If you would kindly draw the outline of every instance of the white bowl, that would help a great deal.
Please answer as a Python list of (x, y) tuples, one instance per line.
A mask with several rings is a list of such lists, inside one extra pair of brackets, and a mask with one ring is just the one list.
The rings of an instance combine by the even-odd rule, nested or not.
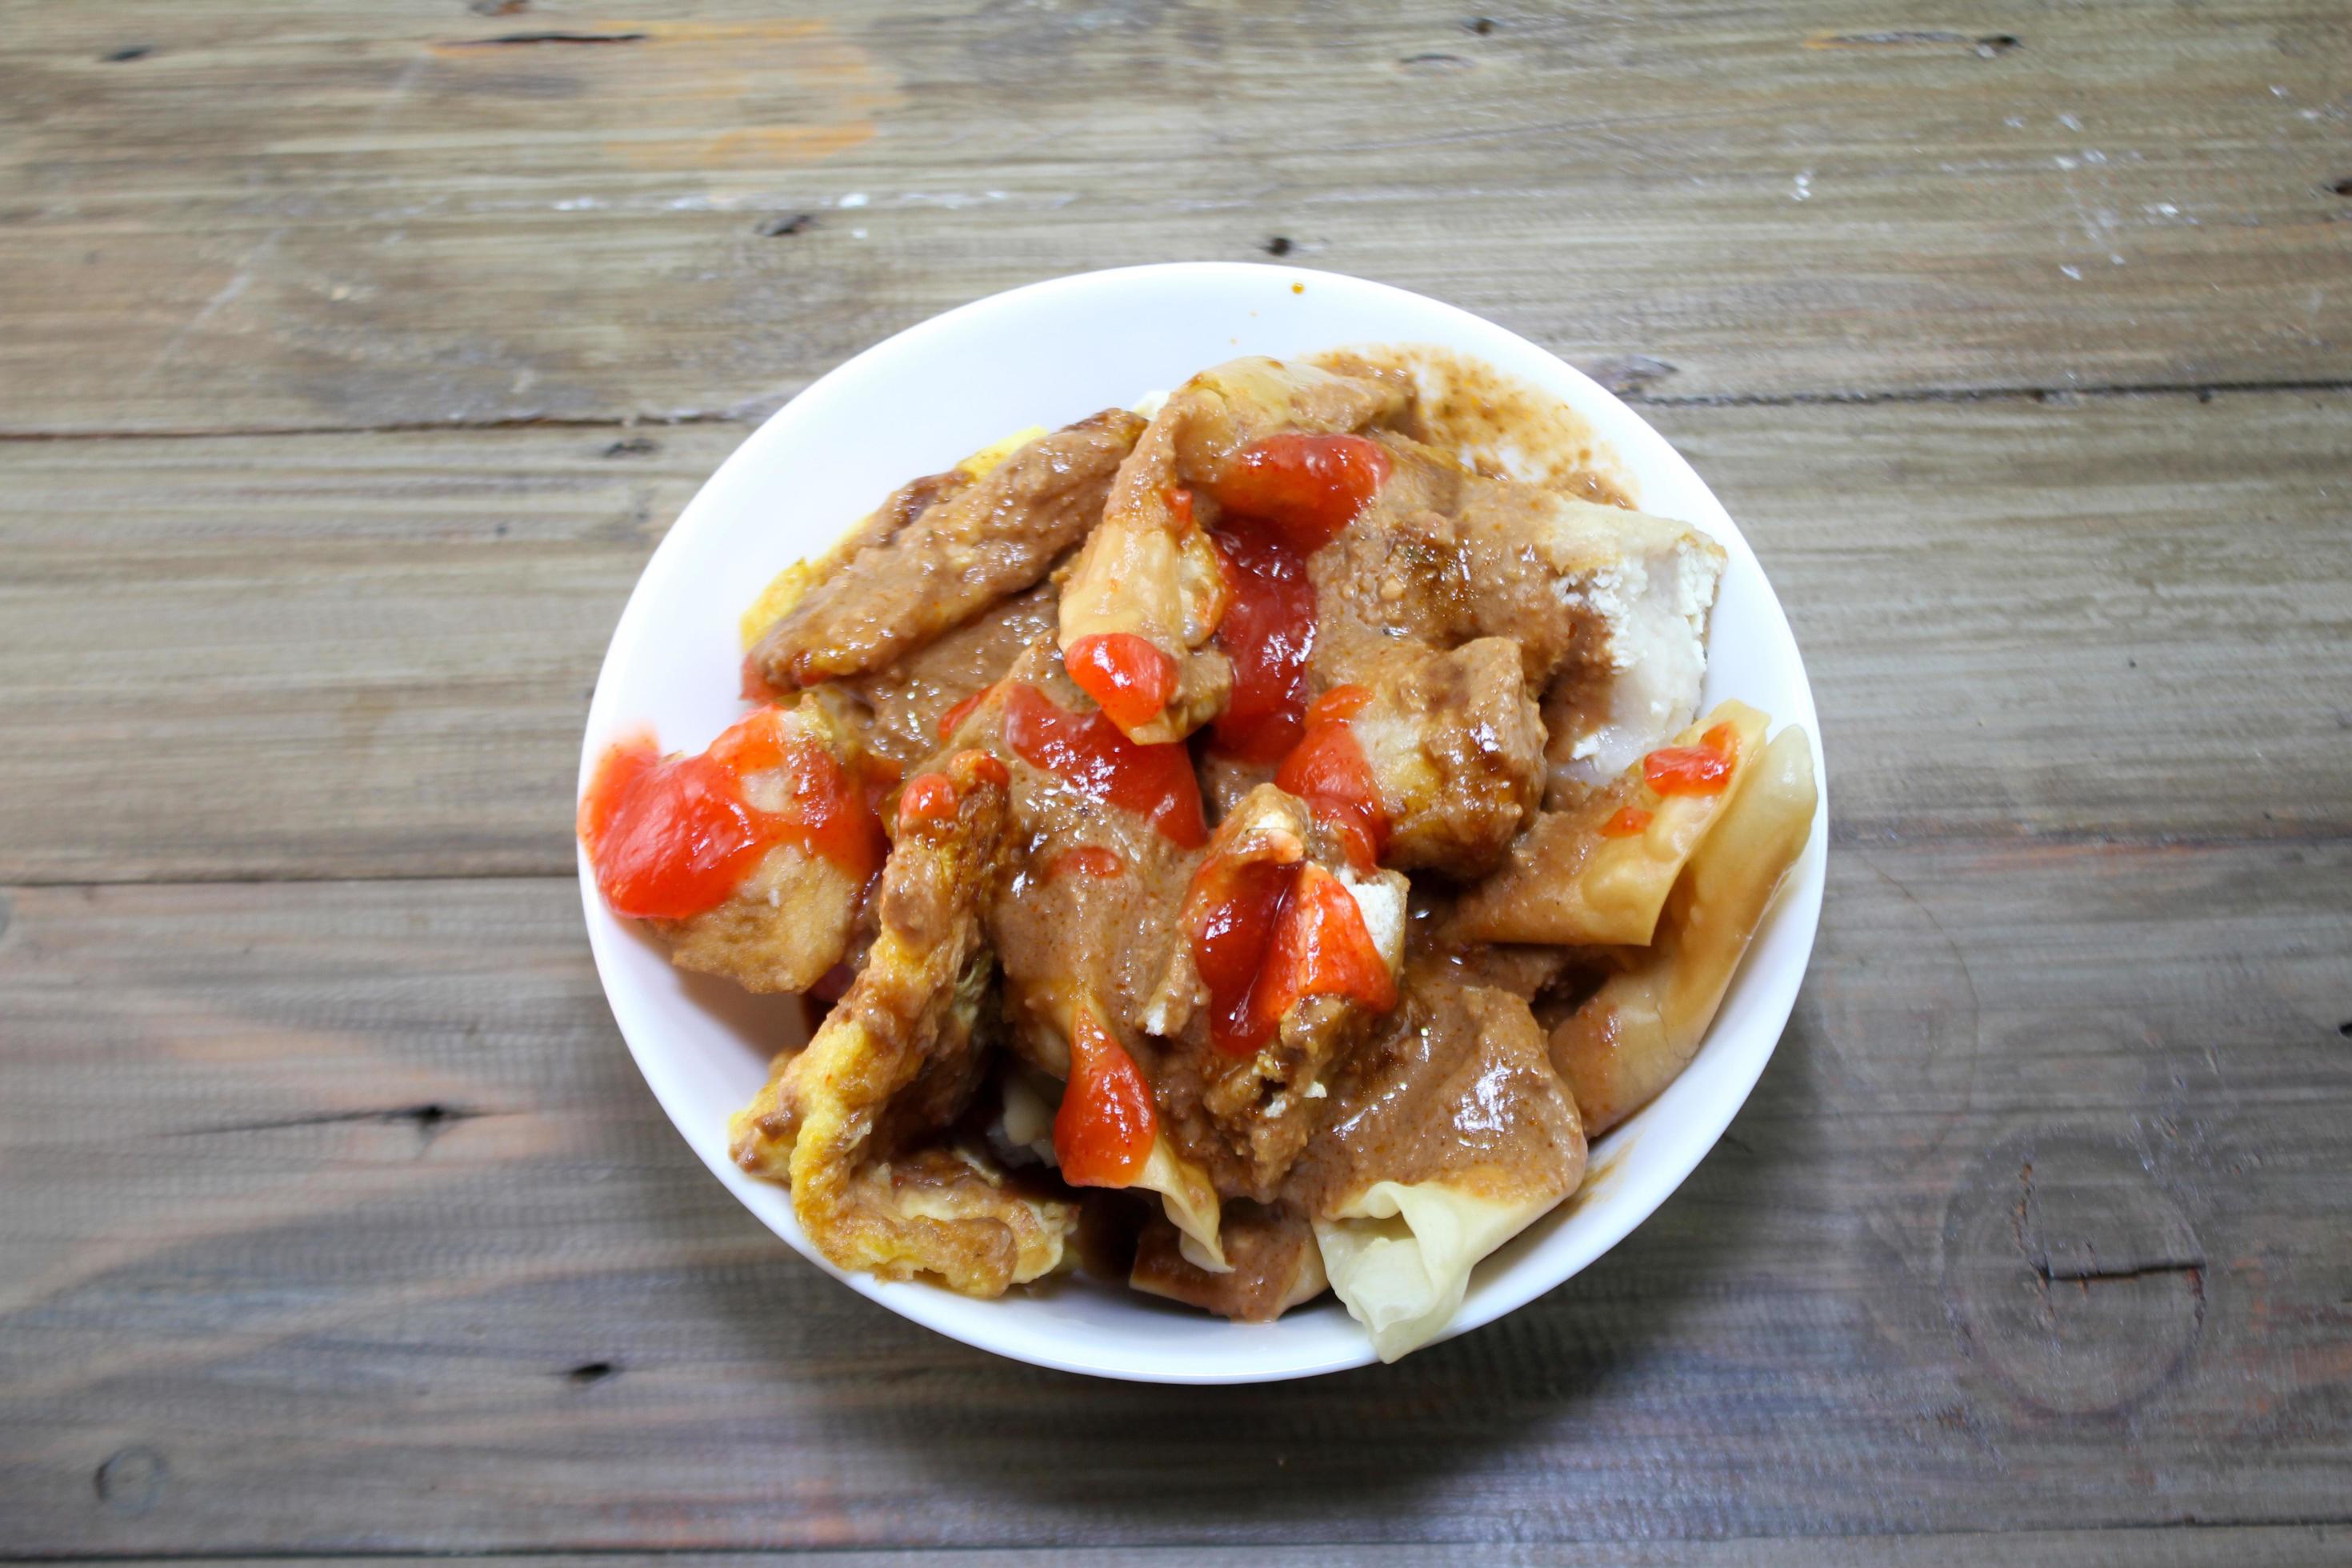
[[(1293, 267), (1185, 262), (1081, 274), (1014, 289), (948, 311), (870, 349), (828, 374), (774, 415), (721, 465), (656, 550), (621, 617), (594, 690), (582, 760), (582, 785), (603, 747), (624, 731), (650, 724), (666, 749), (698, 749), (740, 714), (738, 616), (777, 570), (828, 545), (893, 488), (1028, 425), (1055, 426), (1176, 384), (1198, 369), (1243, 353), (1294, 356), (1354, 343), (1435, 343), (1478, 358), (1563, 400), (1612, 450), (1643, 509), (1706, 529), (1730, 554), (1713, 617), (1706, 704), (1737, 697), (1814, 736), (1816, 775), (1824, 778), (1814, 702), (1789, 624), (1753, 552), (1691, 466), (1615, 396), (1542, 349), (1462, 310), (1384, 285)], [(1364, 1331), (1328, 1297), (1271, 1325), (1232, 1324), (1080, 1276), (988, 1301), (832, 1269), (800, 1234), (784, 1189), (750, 1178), (727, 1158), (727, 1119), (759, 1089), (774, 1049), (802, 1036), (794, 998), (757, 998), (673, 969), (657, 946), (604, 909), (584, 854), (579, 864), (591, 945), (614, 1016), (650, 1088), (691, 1147), (742, 1203), (803, 1255), (889, 1310), (963, 1342), (1039, 1365), (1129, 1380), (1207, 1384), (1279, 1380), (1355, 1367), (1373, 1360)], [(1480, 1266), (1449, 1334), (1477, 1328), (1570, 1278), (1646, 1218), (1700, 1162), (1749, 1094), (1788, 1020), (1814, 937), (1825, 879), (1826, 789), (1808, 847), (1737, 975), (1698, 1058), (1668, 1091), (1594, 1146), (1587, 1189)]]

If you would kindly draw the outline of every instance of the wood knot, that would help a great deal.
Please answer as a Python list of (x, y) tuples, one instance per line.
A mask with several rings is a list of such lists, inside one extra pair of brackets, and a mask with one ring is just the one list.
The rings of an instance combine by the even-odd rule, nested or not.
[(659, 443), (652, 437), (644, 436), (632, 436), (612, 441), (603, 449), (602, 456), (607, 458), (616, 458), (656, 454), (661, 448)]
[(1588, 374), (1610, 391), (1620, 395), (1638, 395), (1677, 374), (1678, 367), (1661, 359), (1643, 354), (1629, 354), (1607, 357), (1583, 367)]
[(756, 228), (756, 233), (764, 237), (789, 237), (805, 232), (816, 226), (817, 218), (813, 213), (800, 212), (789, 215), (772, 215), (761, 220)]
[(93, 1489), (100, 1502), (110, 1510), (126, 1513), (144, 1513), (159, 1500), (168, 1476), (168, 1464), (161, 1453), (149, 1446), (136, 1445), (121, 1449), (99, 1465), (93, 1476)]
[(2188, 1216), (2158, 1182), (2138, 1149), (2122, 1138), (2072, 1125), (2033, 1130), (1996, 1148), (1956, 1190), (1947, 1208), (1942, 1285), (1949, 1316), (1966, 1353), (2026, 1405), (2065, 1415), (2121, 1412), (2178, 1375), (2202, 1336), (2210, 1284), (2203, 1247)]
[(155, 46), (149, 44), (137, 44), (119, 47), (100, 57), (103, 63), (123, 63), (148, 58), (155, 52)]

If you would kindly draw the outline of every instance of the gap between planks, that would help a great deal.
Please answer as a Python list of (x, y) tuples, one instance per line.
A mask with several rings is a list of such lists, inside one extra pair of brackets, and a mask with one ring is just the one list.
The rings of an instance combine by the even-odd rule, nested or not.
[(1993, 1545), (2039, 1547), (2049, 1563), (2104, 1563), (2125, 1538), (2136, 1537), (2172, 1563), (2167, 1544), (2232, 1542), (2252, 1553), (2248, 1563), (2304, 1561), (2285, 1552), (2290, 1544), (2323, 1546), (2329, 1532), (2352, 1528), (2352, 1516), (2248, 1521), (2186, 1518), (2162, 1524), (2089, 1523), (2060, 1531), (1963, 1531), (1897, 1535), (1742, 1535), (1654, 1542), (1553, 1542), (1538, 1544), (1426, 1538), (1403, 1542), (1338, 1542), (1271, 1547), (1133, 1544), (1114, 1547), (992, 1546), (742, 1548), (739, 1546), (518, 1546), (439, 1550), (363, 1548), (338, 1551), (202, 1549), (173, 1553), (105, 1552), (21, 1554), (0, 1551), (0, 1564), (161, 1564), (198, 1563), (404, 1563), (528, 1562), (647, 1563), (719, 1559), (758, 1563), (810, 1560), (896, 1568), (939, 1561), (986, 1565), (1067, 1562), (1099, 1568), (1166, 1563), (1250, 1563), (1261, 1568), (1325, 1563), (1339, 1553), (1354, 1563), (1403, 1565), (1439, 1561), (1517, 1564), (1553, 1561), (1552, 1553), (1571, 1545), (1596, 1568), (1671, 1563), (1946, 1564), (1968, 1562)]
[[(2089, 386), (2034, 386), (1747, 394), (1655, 395), (1632, 390), (1615, 392), (1621, 401), (1633, 407), (1687, 408), (1858, 406), (2181, 397), (2208, 401), (2223, 395), (2284, 395), (2352, 393), (2352, 379), (2243, 381), (2240, 382), (2118, 384)], [(398, 421), (373, 424), (158, 429), (0, 430), (0, 444), (289, 437), (489, 432), (522, 429), (646, 429), (701, 426), (754, 425), (767, 416), (764, 411), (695, 410), (679, 413), (601, 416), (523, 416), (477, 420)]]

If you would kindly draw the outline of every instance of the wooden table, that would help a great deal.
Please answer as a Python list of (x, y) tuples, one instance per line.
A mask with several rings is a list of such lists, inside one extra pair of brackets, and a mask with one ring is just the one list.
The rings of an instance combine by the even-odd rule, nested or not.
[[(0, 1552), (30, 1559), (846, 1550), (846, 1562), (1318, 1563), (1337, 1560), (1623, 1563), (2284, 1562), (2352, 1557), (2352, 17), (2336, 0), (1601, 5), (1252, 6), (1132, 0), (845, 5), (380, 1), (0, 5)], [(1741, 520), (1789, 605), (1820, 694), (1837, 812), (1820, 951), (1780, 1055), (1725, 1142), (1655, 1217), (1586, 1274), (1504, 1321), (1386, 1370), (1224, 1392), (1119, 1386), (1021, 1368), (929, 1335), (827, 1281), (761, 1228), (692, 1160), (625, 1058), (583, 941), (567, 820), (585, 697), (640, 564), (698, 484), (761, 417), (851, 352), (953, 303), (1049, 274), (1147, 259), (1273, 256), (1432, 291), (1526, 333), (1612, 383), (1690, 456)]]

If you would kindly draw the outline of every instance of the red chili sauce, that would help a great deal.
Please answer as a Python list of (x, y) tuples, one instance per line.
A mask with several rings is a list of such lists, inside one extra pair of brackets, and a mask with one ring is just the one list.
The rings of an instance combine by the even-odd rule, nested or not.
[(1396, 1005), (1395, 984), (1370, 935), (1354, 898), (1332, 873), (1308, 861), (1286, 865), (1219, 857), (1203, 865), (1188, 890), (1186, 916), (1197, 971), (1210, 994), (1210, 1041), (1217, 1050), (1234, 1056), (1251, 1056), (1274, 1036), (1284, 1015), (1307, 996), (1349, 996), (1378, 1012)]
[(1120, 725), (1131, 729), (1146, 724), (1163, 710), (1177, 689), (1179, 672), (1176, 660), (1138, 634), (1111, 632), (1081, 637), (1066, 651), (1065, 665), (1073, 680)]
[(1032, 685), (1015, 683), (1005, 693), (1004, 736), (1016, 753), (1031, 764), (1055, 773), (1089, 797), (1147, 816), (1160, 833), (1181, 847), (1197, 847), (1208, 841), (1202, 805), (1189, 752), (1181, 742), (1143, 746), (1129, 740), (1106, 713), (1076, 714), (1062, 709)]
[[(616, 742), (604, 755), (578, 810), (577, 828), (597, 872), (599, 887), (615, 912), (629, 918), (682, 920), (724, 902), (771, 847), (788, 843), (831, 863), (861, 885), (877, 870), (887, 847), (872, 803), (827, 749), (786, 725), (783, 711), (771, 708), (753, 712), (724, 732), (702, 753), (663, 760), (649, 737)], [(783, 769), (788, 791), (781, 810), (765, 812), (748, 804), (742, 787), (746, 776)]]
[(1286, 434), (1257, 442), (1236, 455), (1213, 491), (1226, 515), (1213, 537), (1233, 595), (1216, 635), (1233, 667), (1234, 690), (1213, 731), (1220, 751), (1252, 763), (1276, 763), (1299, 742), (1307, 699), (1307, 669), (1317, 633), (1317, 603), (1306, 560), (1346, 528), (1375, 494), (1390, 470), (1390, 459), (1378, 445), (1355, 436)]
[(1326, 692), (1307, 712), (1301, 741), (1284, 760), (1275, 780), (1278, 787), (1306, 802), (1318, 822), (1343, 842), (1352, 864), (1360, 870), (1376, 866), (1388, 843), (1391, 827), (1373, 773), (1349, 721), (1371, 700), (1371, 691), (1360, 686), (1341, 686)]
[(1644, 780), (1661, 795), (1718, 794), (1726, 788), (1734, 769), (1737, 737), (1728, 725), (1718, 724), (1705, 732), (1698, 746), (1664, 748), (1648, 753), (1643, 763)]
[(1087, 1007), (1076, 1010), (1070, 1042), (1070, 1075), (1054, 1124), (1054, 1143), (1062, 1178), (1075, 1186), (1129, 1187), (1142, 1174), (1156, 1137), (1156, 1113), (1150, 1089), (1131, 1057)]

